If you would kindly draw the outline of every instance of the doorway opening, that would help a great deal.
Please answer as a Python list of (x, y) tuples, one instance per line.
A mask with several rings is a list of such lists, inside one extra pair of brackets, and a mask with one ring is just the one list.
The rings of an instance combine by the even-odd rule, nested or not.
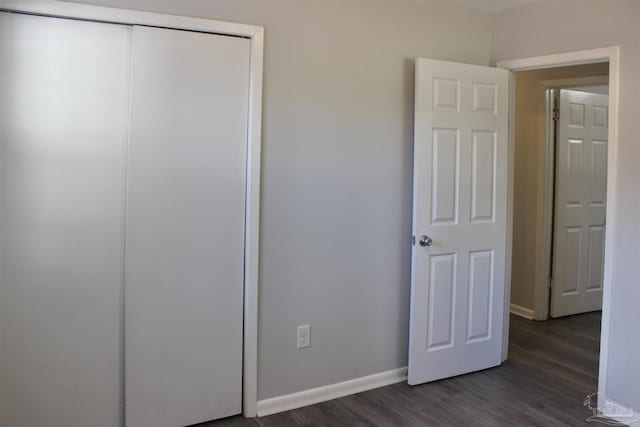
[[(511, 340), (513, 344), (528, 345), (522, 341), (532, 333), (542, 338), (530, 345), (546, 350), (556, 363), (565, 365), (568, 372), (581, 372), (585, 396), (597, 389), (599, 345), (601, 320), (606, 209), (608, 80), (608, 62), (583, 65), (526, 71), (515, 73), (515, 152), (513, 245), (510, 312), (522, 318), (512, 320)], [(551, 337), (572, 335), (572, 346), (567, 346), (567, 338), (555, 341)]]
[[(507, 282), (513, 286), (505, 297), (505, 334), (503, 356), (506, 361), (509, 345), (509, 311), (517, 314), (512, 317), (514, 334), (522, 323), (542, 327), (564, 323), (569, 330), (581, 332), (589, 328), (601, 351), (596, 346), (593, 364), (581, 368), (590, 370), (592, 380), (585, 383), (585, 394), (596, 390), (603, 393), (606, 380), (611, 288), (612, 284), (612, 244), (616, 202), (615, 167), (616, 163), (619, 55), (619, 47), (605, 48), (499, 62), (498, 66), (515, 72), (512, 81), (512, 115), (516, 124), (511, 131), (511, 148), (510, 192), (512, 225), (510, 242), (513, 246), (512, 271), (507, 274), (513, 279)], [(566, 208), (581, 205), (602, 205), (601, 224), (584, 227), (588, 233), (597, 231), (602, 240), (592, 239), (600, 244), (603, 255), (601, 264), (594, 263), (593, 271), (599, 274), (602, 310), (600, 324), (599, 313), (565, 317), (544, 322), (532, 322), (547, 319), (549, 315), (549, 301), (553, 301), (548, 279), (558, 280), (558, 262), (566, 270), (573, 261), (573, 276), (564, 272), (562, 280), (570, 278), (584, 289), (588, 289), (588, 269), (585, 279), (576, 276), (576, 271), (585, 267), (581, 251), (589, 248), (589, 236), (582, 238), (582, 226), (558, 223), (557, 218), (567, 218)], [(547, 126), (546, 116), (552, 114), (557, 98), (561, 110), (563, 93), (569, 118), (564, 127), (586, 125), (585, 119), (593, 120), (593, 109), (571, 97), (572, 93), (580, 95), (583, 102), (593, 91), (603, 91), (602, 85), (608, 85), (608, 100), (605, 111), (599, 109), (600, 125), (605, 125), (604, 133), (596, 137), (576, 136), (560, 126), (560, 117), (556, 125)], [(560, 74), (538, 79), (534, 92), (527, 101), (537, 104), (533, 113), (527, 117), (535, 123), (521, 130), (517, 119), (518, 97), (524, 94), (518, 90), (517, 78), (529, 70)], [(594, 168), (594, 158), (601, 158), (596, 163), (606, 182), (598, 184), (606, 198), (599, 203), (583, 202), (593, 194), (593, 183), (583, 185), (582, 172), (583, 166)], [(518, 299), (518, 277), (527, 277), (530, 306), (520, 310), (510, 304)], [(536, 135), (530, 144), (523, 147), (523, 165), (518, 171), (518, 134), (522, 131)], [(553, 252), (562, 249), (566, 256), (567, 242), (566, 234), (570, 232), (576, 233), (572, 237), (574, 260), (562, 260)], [(533, 187), (526, 191), (517, 188), (519, 179), (523, 175), (533, 177)], [(528, 197), (535, 201), (533, 210), (519, 210), (518, 203)], [(579, 316), (592, 317), (593, 323), (586, 328)], [(560, 288), (566, 296), (578, 293), (575, 289)], [(587, 145), (585, 141), (589, 142), (589, 157), (579, 155)], [(529, 241), (518, 237), (518, 232), (533, 235)], [(551, 314), (557, 317), (574, 313), (558, 311)], [(599, 142), (598, 151), (593, 157), (593, 141)], [(564, 242), (557, 236), (564, 230), (558, 226), (564, 226), (565, 237)], [(571, 155), (582, 162), (566, 160)], [(565, 148), (561, 150), (561, 138), (565, 138)], [(532, 249), (528, 257), (522, 249)], [(525, 273), (516, 270), (525, 266)], [(574, 319), (574, 326), (567, 326)], [(558, 175), (564, 169), (565, 176)], [(533, 228), (524, 229), (527, 224)]]
[(606, 207), (608, 120), (608, 62), (515, 72), (514, 183), (512, 273), (510, 312), (525, 318), (539, 320), (600, 310), (602, 306), (602, 293)]

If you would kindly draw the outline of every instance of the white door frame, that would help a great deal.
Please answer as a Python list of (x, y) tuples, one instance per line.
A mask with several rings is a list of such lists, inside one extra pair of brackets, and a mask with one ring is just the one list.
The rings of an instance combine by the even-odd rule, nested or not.
[[(603, 301), (599, 371), (598, 392), (605, 392), (609, 346), (612, 286), (614, 286), (613, 275), (613, 244), (616, 226), (617, 189), (618, 116), (619, 104), (620, 50), (619, 46), (601, 48), (510, 60), (498, 61), (497, 67), (514, 71), (519, 71), (602, 62), (609, 62), (609, 112), (607, 180), (607, 197), (608, 201), (606, 209), (607, 225), (605, 233), (605, 244), (603, 290)], [(511, 282), (511, 258), (513, 215), (513, 193), (514, 151), (515, 143), (513, 126), (510, 125), (509, 154), (508, 235), (507, 268), (507, 284)], [(507, 360), (508, 348), (508, 336), (510, 289), (510, 284), (505, 291), (504, 334), (503, 360)], [(513, 123), (514, 113), (515, 88), (513, 75), (511, 81), (511, 100), (510, 123)]]
[(539, 82), (538, 92), (539, 96), (538, 111), (539, 116), (538, 131), (539, 138), (538, 143), (544, 146), (544, 168), (542, 178), (538, 183), (541, 187), (543, 206), (538, 208), (536, 226), (542, 232), (537, 234), (536, 253), (536, 264), (534, 274), (534, 289), (533, 320), (546, 320), (549, 316), (549, 304), (550, 300), (549, 291), (550, 263), (552, 236), (554, 183), (555, 144), (553, 130), (553, 121), (549, 119), (552, 113), (548, 107), (547, 90), (552, 89), (609, 84), (609, 75), (604, 75), (585, 77), (548, 80)]
[(257, 405), (257, 356), (258, 334), (258, 298), (259, 236), (261, 165), (261, 140), (264, 27), (204, 19), (145, 12), (49, 0), (0, 0), (0, 11), (18, 12), (39, 15), (129, 25), (141, 25), (245, 37), (251, 40), (250, 55), (250, 72), (248, 121), (245, 229), (244, 290), (243, 336), (243, 416), (255, 418)]

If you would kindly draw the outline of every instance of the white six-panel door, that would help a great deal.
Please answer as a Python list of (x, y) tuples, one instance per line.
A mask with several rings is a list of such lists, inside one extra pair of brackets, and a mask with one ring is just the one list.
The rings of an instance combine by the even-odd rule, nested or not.
[[(505, 280), (508, 114), (508, 71), (493, 68), (425, 59), (416, 59), (414, 162), (414, 193), (413, 232), (416, 238), (412, 254), (412, 284), (408, 381), (413, 385), (491, 367), (501, 363)], [(431, 246), (421, 246), (425, 238), (431, 239)]]
[(606, 206), (608, 119), (608, 95), (562, 89), (560, 93), (560, 109), (558, 127), (556, 177), (556, 197), (552, 294), (550, 316), (557, 317), (602, 309), (602, 295)]

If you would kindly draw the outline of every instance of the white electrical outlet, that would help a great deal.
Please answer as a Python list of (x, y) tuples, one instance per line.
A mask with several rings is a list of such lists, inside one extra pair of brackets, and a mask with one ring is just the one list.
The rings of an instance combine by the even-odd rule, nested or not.
[(305, 348), (310, 346), (310, 325), (302, 325), (297, 327), (297, 349)]

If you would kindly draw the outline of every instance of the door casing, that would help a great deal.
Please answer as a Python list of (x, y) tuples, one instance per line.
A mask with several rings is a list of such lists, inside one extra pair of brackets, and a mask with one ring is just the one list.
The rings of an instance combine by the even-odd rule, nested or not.
[[(607, 179), (607, 195), (608, 201), (606, 209), (607, 225), (605, 233), (605, 243), (603, 293), (603, 300), (598, 388), (599, 396), (604, 396), (606, 382), (609, 344), (611, 309), (611, 299), (613, 283), (613, 244), (616, 228), (616, 211), (618, 203), (617, 186), (617, 164), (619, 121), (618, 123), (620, 67), (620, 46), (608, 47), (518, 59), (498, 61), (497, 66), (514, 72), (528, 70), (604, 62), (609, 62), (609, 113)], [(509, 153), (507, 223), (507, 284), (511, 283), (511, 258), (513, 217), (514, 151), (515, 146), (514, 129), (514, 118), (515, 82), (512, 74), (510, 85), (511, 100), (510, 105)], [(503, 360), (507, 359), (508, 349), (510, 285), (507, 285), (505, 295)]]
[[(148, 26), (202, 32), (243, 37), (251, 39), (250, 56), (248, 112), (247, 162), (245, 224), (244, 292), (243, 325), (243, 415), (247, 417), (255, 417), (257, 413), (257, 371), (258, 319), (258, 276), (260, 199), (262, 102), (264, 27), (205, 19), (170, 15), (49, 0), (0, 0), (0, 10), (53, 17), (113, 23), (118, 24)], [(121, 340), (124, 344), (124, 333)], [(124, 369), (122, 373), (124, 384)]]

